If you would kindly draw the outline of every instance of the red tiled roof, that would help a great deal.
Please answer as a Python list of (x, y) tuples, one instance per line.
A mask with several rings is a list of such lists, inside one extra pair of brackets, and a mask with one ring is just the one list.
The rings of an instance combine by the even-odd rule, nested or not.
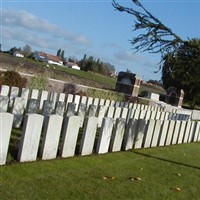
[(42, 57), (46, 57), (47, 56), (49, 60), (51, 60), (55, 62), (62, 62), (62, 59), (60, 57), (49, 54), (48, 54), (44, 52), (39, 52), (39, 56)]

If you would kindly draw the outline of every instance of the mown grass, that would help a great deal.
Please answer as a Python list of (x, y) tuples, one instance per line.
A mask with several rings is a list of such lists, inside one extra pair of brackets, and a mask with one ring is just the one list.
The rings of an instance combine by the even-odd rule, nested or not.
[(125, 152), (111, 153), (103, 155), (94, 155), (81, 157), (77, 156), (72, 158), (51, 160), (52, 161), (38, 161), (30, 163), (15, 163), (1, 167), (1, 192), (0, 199), (53, 199), (71, 199), (75, 200), (82, 199), (104, 199), (108, 200), (119, 199), (148, 199), (168, 199), (199, 199), (200, 195), (200, 161), (199, 157), (200, 153), (200, 143), (194, 143), (190, 144), (184, 144), (164, 147), (135, 150)]

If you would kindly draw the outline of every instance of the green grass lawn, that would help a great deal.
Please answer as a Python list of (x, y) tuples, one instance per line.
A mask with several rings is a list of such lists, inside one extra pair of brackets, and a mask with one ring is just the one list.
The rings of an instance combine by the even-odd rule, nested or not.
[(193, 143), (191, 144), (184, 144), (164, 147), (135, 150), (124, 152), (112, 153), (101, 155), (96, 155), (81, 157), (77, 156), (72, 158), (51, 160), (52, 161), (40, 161), (29, 163), (15, 163), (7, 165), (1, 167), (0, 192), (0, 199), (23, 199), (47, 199), (51, 200), (60, 199), (71, 199), (75, 200), (80, 199), (98, 199), (107, 200), (120, 199), (124, 200), (131, 199), (154, 199), (164, 200), (175, 199), (200, 199), (200, 143)]

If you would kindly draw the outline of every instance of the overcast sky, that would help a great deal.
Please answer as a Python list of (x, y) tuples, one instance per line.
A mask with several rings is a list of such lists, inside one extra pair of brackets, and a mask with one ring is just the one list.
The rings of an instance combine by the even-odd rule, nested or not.
[[(58, 49), (65, 50), (65, 57), (75, 57), (80, 60), (84, 55), (91, 56), (98, 58), (102, 61), (112, 63), (118, 72), (128, 69), (137, 74), (145, 80), (154, 79), (159, 80), (161, 77), (160, 73), (154, 73), (158, 68), (157, 64), (160, 59), (160, 55), (140, 52), (134, 54), (131, 47), (130, 41), (137, 33), (132, 32), (134, 20), (132, 16), (125, 13), (121, 13), (115, 10), (112, 5), (110, 0), (95, 0), (91, 1), (81, 0), (62, 0), (58, 1), (46, 0), (1, 0), (1, 42), (3, 50), (7, 50), (15, 46), (23, 48), (28, 43), (33, 50), (44, 51), (55, 55)], [(162, 0), (156, 1), (145, 0), (141, 3), (167, 26), (183, 39), (200, 37), (200, 0), (192, 1), (175, 0), (167, 1)], [(124, 5), (130, 7), (136, 6), (130, 0), (116, 1)]]

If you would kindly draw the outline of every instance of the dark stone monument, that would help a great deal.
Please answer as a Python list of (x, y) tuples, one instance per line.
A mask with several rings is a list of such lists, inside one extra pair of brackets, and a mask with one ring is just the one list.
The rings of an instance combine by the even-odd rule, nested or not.
[(169, 87), (167, 90), (166, 99), (165, 97), (165, 102), (169, 104), (174, 106), (181, 107), (183, 103), (184, 93), (184, 91), (183, 90), (179, 90), (174, 87)]
[(117, 82), (115, 87), (115, 91), (129, 95), (136, 97), (137, 97), (139, 92), (141, 80), (137, 75), (132, 73), (126, 72), (119, 72)]

